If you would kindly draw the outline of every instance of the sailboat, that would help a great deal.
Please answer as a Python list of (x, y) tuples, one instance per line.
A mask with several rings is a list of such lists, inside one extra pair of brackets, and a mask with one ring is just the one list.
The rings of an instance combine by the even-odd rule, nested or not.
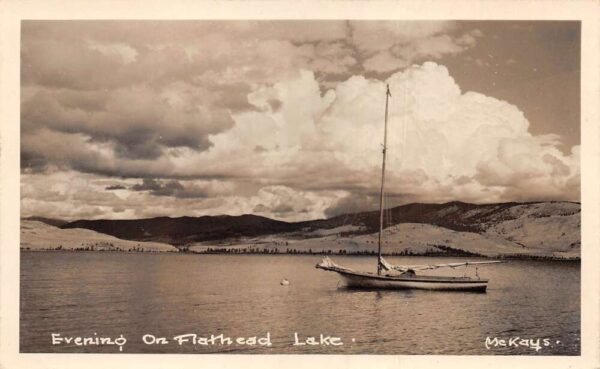
[(384, 194), (387, 139), (388, 105), (391, 94), (387, 84), (386, 91), (384, 131), (383, 156), (381, 177), (380, 208), (377, 273), (357, 271), (337, 265), (328, 257), (324, 257), (322, 261), (315, 266), (317, 268), (338, 273), (342, 278), (347, 287), (354, 288), (381, 289), (413, 289), (459, 291), (486, 292), (489, 280), (479, 278), (478, 272), (476, 277), (462, 276), (464, 277), (422, 275), (418, 275), (417, 272), (442, 268), (455, 268), (464, 266), (499, 263), (502, 261), (470, 261), (455, 263), (425, 265), (393, 265), (387, 262), (382, 256), (382, 240), (384, 224)]

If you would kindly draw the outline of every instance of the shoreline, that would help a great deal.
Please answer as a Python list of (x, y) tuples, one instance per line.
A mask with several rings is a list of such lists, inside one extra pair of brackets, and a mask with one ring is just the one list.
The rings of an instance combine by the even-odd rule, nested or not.
[[(268, 255), (272, 256), (277, 255), (308, 255), (315, 256), (319, 255), (328, 256), (372, 257), (377, 255), (377, 253), (358, 252), (350, 253), (316, 252), (246, 252), (208, 251), (204, 252), (184, 251), (130, 251), (108, 250), (90, 250), (40, 249), (36, 250), (30, 249), (20, 249), (20, 253), (38, 253), (42, 252), (59, 253), (103, 253), (126, 254), (169, 254), (202, 255)], [(461, 258), (486, 259), (513, 260), (529, 260), (554, 261), (581, 262), (581, 257), (577, 257), (569, 258), (565, 257), (529, 255), (500, 255), (496, 256), (476, 255), (463, 255), (443, 253), (410, 254), (390, 253), (383, 253), (382, 256), (389, 257), (438, 257)]]

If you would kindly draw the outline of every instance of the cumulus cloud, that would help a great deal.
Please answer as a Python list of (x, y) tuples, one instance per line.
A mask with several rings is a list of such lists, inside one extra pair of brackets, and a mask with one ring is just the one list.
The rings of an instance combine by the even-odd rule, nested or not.
[(559, 150), (560, 136), (531, 134), (528, 119), (516, 105), (476, 92), (462, 91), (445, 66), (434, 62), (414, 63), (460, 53), (478, 44), (482, 31), (458, 29), (453, 22), (314, 22), (310, 24), (271, 22), (229, 22), (137, 23), (81, 22), (75, 35), (69, 22), (25, 22), (23, 27), (21, 144), (23, 211), (30, 214), (69, 218), (86, 217), (131, 217), (253, 213), (288, 220), (309, 219), (374, 208), (378, 203), (385, 90), (388, 83), (392, 92), (389, 114), (387, 205), (416, 201), (433, 202), (456, 200), (479, 202), (558, 199), (579, 200), (579, 146), (565, 154)]
[(274, 186), (268, 186), (260, 189), (257, 194), (249, 199), (249, 203), (254, 205), (251, 213), (268, 216), (274, 216), (281, 219), (288, 219), (299, 220), (304, 219), (308, 216), (313, 216), (322, 212), (323, 207), (328, 205), (332, 198), (337, 198), (336, 193), (331, 191), (318, 193), (310, 191), (299, 191), (285, 186), (278, 185)]
[[(231, 130), (215, 137), (215, 149), (193, 159), (194, 166), (207, 167), (218, 158), (225, 159), (219, 163), (223, 170), (239, 171), (268, 183), (277, 183), (305, 190), (338, 189), (364, 194), (377, 188), (383, 115), (383, 100), (386, 82), (390, 84), (393, 96), (389, 116), (389, 189), (391, 193), (422, 201), (443, 201), (457, 198), (477, 202), (511, 200), (514, 191), (531, 189), (528, 193), (538, 199), (559, 198), (578, 199), (580, 193), (564, 186), (579, 178), (578, 147), (568, 156), (559, 151), (557, 138), (552, 136), (534, 136), (529, 131), (529, 122), (517, 107), (506, 102), (474, 92), (462, 92), (445, 67), (430, 62), (422, 65), (416, 65), (393, 75), (386, 81), (370, 80), (363, 77), (352, 77), (324, 95), (320, 95), (313, 74), (306, 72), (299, 79), (279, 84), (267, 90), (258, 90), (250, 100), (259, 105), (275, 94), (283, 101), (280, 112), (263, 111), (240, 114)], [(296, 113), (297, 105), (292, 101), (302, 101), (302, 111)], [(524, 178), (537, 178), (529, 184)], [(244, 166), (244, 162), (261, 164)], [(541, 187), (553, 190), (533, 190)]]

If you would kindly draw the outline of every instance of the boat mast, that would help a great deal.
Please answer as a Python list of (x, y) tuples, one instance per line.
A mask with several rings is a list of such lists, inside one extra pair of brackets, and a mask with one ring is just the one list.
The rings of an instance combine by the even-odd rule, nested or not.
[(381, 260), (382, 256), (381, 252), (382, 236), (383, 231), (384, 211), (384, 194), (385, 172), (386, 153), (387, 145), (387, 132), (388, 110), (388, 100), (391, 95), (388, 84), (386, 87), (386, 100), (385, 109), (384, 132), (383, 152), (382, 165), (381, 185), (380, 198), (380, 221), (379, 226), (378, 249), (378, 253), (377, 274), (380, 275), (382, 267), (381, 266)]

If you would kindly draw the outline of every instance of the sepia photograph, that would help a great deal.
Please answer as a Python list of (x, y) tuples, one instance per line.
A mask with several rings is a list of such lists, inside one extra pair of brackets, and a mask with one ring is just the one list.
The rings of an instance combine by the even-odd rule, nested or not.
[(494, 21), (22, 21), (21, 78), (21, 284), (20, 349), (24, 352), (65, 352), (471, 354), (578, 355), (580, 351), (580, 197), (579, 136), (580, 23), (576, 22)]
[(18, 118), (18, 208), (12, 210), (18, 225), (18, 244), (2, 244), (15, 249), (18, 331), (17, 354), (103, 354), (108, 357), (130, 354), (183, 354), (187, 357), (239, 357), (337, 355), (503, 357), (581, 357), (586, 346), (582, 315), (590, 290), (582, 268), (590, 246), (582, 232), (586, 201), (583, 164), (583, 28), (581, 19), (395, 19), (356, 19), (349, 16), (342, 19), (287, 19), (246, 17), (238, 19), (70, 19), (19, 19), (18, 88), (14, 103)]

